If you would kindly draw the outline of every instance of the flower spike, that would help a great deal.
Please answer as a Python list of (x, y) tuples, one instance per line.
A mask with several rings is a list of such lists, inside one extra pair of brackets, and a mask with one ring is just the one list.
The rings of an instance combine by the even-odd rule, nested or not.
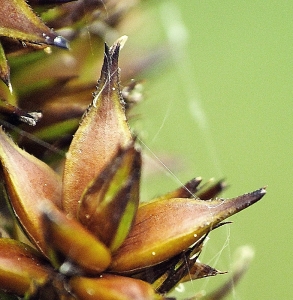
[[(12, 209), (12, 213), (19, 221), (26, 234), (36, 248), (36, 250), (16, 240), (0, 237), (0, 299), (4, 291), (26, 299), (83, 300), (93, 299), (106, 300), (147, 300), (166, 299), (165, 295), (181, 282), (224, 273), (197, 261), (209, 231), (228, 223), (225, 219), (260, 200), (265, 194), (265, 188), (231, 199), (221, 199), (215, 198), (225, 187), (223, 180), (213, 182), (200, 186), (201, 178), (197, 177), (189, 181), (183, 186), (139, 206), (141, 167), (141, 151), (135, 146), (135, 141), (128, 126), (124, 100), (120, 94), (118, 61), (119, 51), (127, 38), (122, 37), (111, 47), (105, 46), (104, 62), (94, 99), (84, 115), (74, 136), (66, 156), (63, 177), (59, 177), (48, 165), (21, 149), (0, 129), (0, 163), (6, 190)], [(8, 0), (7, 3), (17, 4), (18, 9), (23, 4), (23, 0)], [(29, 1), (36, 4), (41, 1)], [(0, 60), (0, 69), (4, 70)], [(0, 234), (3, 232), (1, 223)]]

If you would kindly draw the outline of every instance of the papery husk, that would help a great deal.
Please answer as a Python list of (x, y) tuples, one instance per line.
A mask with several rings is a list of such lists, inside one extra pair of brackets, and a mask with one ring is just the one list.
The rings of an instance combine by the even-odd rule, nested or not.
[[(42, 206), (42, 213), (44, 235), (49, 248), (49, 257), (53, 265), (60, 267), (58, 259), (58, 253), (63, 254), (65, 263), (69, 262), (78, 267), (84, 272), (91, 274), (99, 274), (105, 270), (110, 265), (111, 259), (111, 255), (109, 249), (91, 233), (88, 231), (79, 223), (74, 219), (67, 218), (64, 213), (60, 211), (52, 204), (47, 204)], [(64, 271), (64, 273), (71, 273), (70, 268), (68, 271)]]
[(120, 46), (120, 40), (110, 48), (105, 47), (105, 56), (97, 91), (92, 104), (86, 112), (69, 148), (66, 158), (63, 180), (63, 207), (66, 212), (76, 218), (80, 199), (85, 189), (93, 179), (97, 177), (102, 171), (112, 160), (119, 149), (127, 146), (133, 140), (126, 120), (123, 100), (119, 88), (119, 77), (118, 58)]
[(3, 171), (5, 186), (10, 203), (17, 219), (33, 243), (43, 254), (47, 255), (47, 245), (44, 236), (44, 232), (42, 224), (42, 215), (40, 209), (40, 203), (53, 203), (60, 208), (61, 198), (61, 178), (47, 165), (18, 147), (4, 132), (0, 127), (0, 159)]
[(265, 189), (263, 188), (254, 192), (230, 199), (223, 199), (205, 200), (176, 198), (152, 202), (139, 207), (133, 228), (125, 241), (114, 255), (110, 270), (117, 272), (126, 272), (138, 270), (161, 262), (182, 252), (218, 225), (223, 220), (249, 206), (261, 199), (265, 193)]
[(140, 280), (116, 275), (105, 274), (98, 278), (74, 277), (70, 280), (70, 284), (72, 288), (73, 293), (80, 299), (87, 300), (92, 300), (96, 299), (103, 300), (156, 300), (163, 299), (163, 297), (155, 293), (151, 285), (145, 282)]
[(81, 199), (78, 214), (78, 218), (81, 223), (104, 242), (112, 251), (118, 249), (128, 234), (134, 220), (139, 202), (140, 173), (141, 167), (141, 156), (140, 151), (136, 150), (133, 144), (127, 148), (118, 152), (116, 157), (106, 168), (89, 186), (85, 191)]
[(44, 261), (36, 250), (27, 245), (12, 239), (6, 238), (0, 238), (0, 284), (1, 288), (11, 293), (14, 293), (18, 295), (23, 295), (26, 293), (33, 293), (36, 287), (45, 284), (54, 275), (54, 270), (50, 267), (45, 265)]

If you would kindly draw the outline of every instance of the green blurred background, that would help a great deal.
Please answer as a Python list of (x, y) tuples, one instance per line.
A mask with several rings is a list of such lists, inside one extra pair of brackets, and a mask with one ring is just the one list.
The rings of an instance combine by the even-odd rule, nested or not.
[[(268, 185), (268, 193), (260, 202), (237, 215), (232, 217), (233, 224), (222, 227), (213, 232), (201, 256), (201, 261), (221, 270), (230, 270), (237, 259), (234, 255), (238, 247), (249, 244), (255, 251), (255, 256), (248, 272), (240, 283), (233, 290), (229, 299), (291, 299), (293, 293), (292, 274), (292, 206), (291, 187), (292, 183), (293, 85), (293, 1), (190, 1), (175, 0), (171, 1), (148, 1), (142, 4), (145, 16), (138, 23), (138, 30), (124, 33), (129, 35), (128, 49), (139, 43), (140, 48), (158, 44), (166, 44), (170, 49), (165, 51), (166, 62), (156, 67), (155, 71), (145, 74), (145, 100), (136, 111), (138, 117), (134, 123), (149, 150), (145, 150), (158, 168), (156, 173), (146, 178), (143, 187), (145, 199), (176, 187), (194, 176), (201, 176), (206, 180), (212, 177), (226, 178), (230, 186), (223, 196), (232, 197)], [(229, 275), (223, 275), (215, 278), (199, 280), (188, 286), (181, 299), (203, 289), (210, 291), (222, 283)], [(168, 169), (162, 167), (161, 159)]]

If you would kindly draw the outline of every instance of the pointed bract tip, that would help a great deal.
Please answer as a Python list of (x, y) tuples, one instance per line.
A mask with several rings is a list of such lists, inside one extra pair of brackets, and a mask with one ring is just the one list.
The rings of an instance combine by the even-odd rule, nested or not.
[[(112, 56), (115, 56), (116, 53), (118, 56), (119, 50), (123, 48), (128, 38), (129, 37), (125, 35), (121, 37), (115, 41), (113, 45), (109, 48), (109, 51)], [(107, 44), (106, 46), (106, 50), (107, 50)], [(105, 51), (106, 52), (107, 54), (107, 51)]]
[(9, 82), (8, 85), (7, 85), (11, 95), (12, 93), (13, 95), (13, 88), (11, 84), (11, 82)]
[(6, 74), (4, 74), (0, 72), (0, 77), (1, 79), (8, 88), (11, 94), (13, 93), (13, 90), (12, 85), (10, 79), (10, 70), (8, 69)]
[(266, 193), (266, 187), (263, 187), (255, 191), (250, 193), (250, 195), (254, 196), (259, 199), (261, 199)]
[(123, 48), (125, 44), (128, 39), (128, 36), (124, 35), (122, 36), (118, 39), (117, 40), (114, 44), (114, 46), (117, 45), (120, 47), (121, 50)]
[(8, 87), (10, 94), (13, 94), (13, 90), (12, 85), (9, 81), (8, 86)]
[[(261, 188), (252, 192), (244, 194), (235, 198), (227, 199), (228, 201), (226, 202), (230, 202), (234, 208), (235, 210), (230, 216), (246, 208), (259, 201), (266, 193), (266, 188), (264, 187), (262, 188)], [(224, 217), (227, 218), (228, 216)]]

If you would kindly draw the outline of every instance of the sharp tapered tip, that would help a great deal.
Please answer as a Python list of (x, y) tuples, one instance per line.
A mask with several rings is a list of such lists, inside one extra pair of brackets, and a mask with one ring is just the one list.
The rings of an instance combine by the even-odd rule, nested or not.
[(233, 214), (238, 212), (246, 208), (259, 201), (266, 193), (266, 188), (264, 187), (262, 188), (261, 188), (252, 192), (239, 196), (233, 199), (229, 199), (234, 203), (233, 205), (236, 210)]
[(260, 198), (264, 196), (266, 193), (266, 187), (262, 187), (264, 188), (259, 188), (261, 189), (257, 190), (254, 192), (253, 193), (260, 196)]
[(13, 93), (13, 88), (10, 81), (9, 81), (7, 85), (9, 90), (12, 95)]
[(120, 37), (115, 43), (115, 44), (119, 44), (121, 50), (123, 48), (125, 44), (128, 39), (128, 36), (124, 35)]
[(13, 93), (13, 90), (12, 85), (10, 79), (10, 70), (8, 65), (5, 67), (7, 67), (5, 71), (2, 68), (2, 73), (0, 69), (0, 78), (8, 88), (11, 94)]

